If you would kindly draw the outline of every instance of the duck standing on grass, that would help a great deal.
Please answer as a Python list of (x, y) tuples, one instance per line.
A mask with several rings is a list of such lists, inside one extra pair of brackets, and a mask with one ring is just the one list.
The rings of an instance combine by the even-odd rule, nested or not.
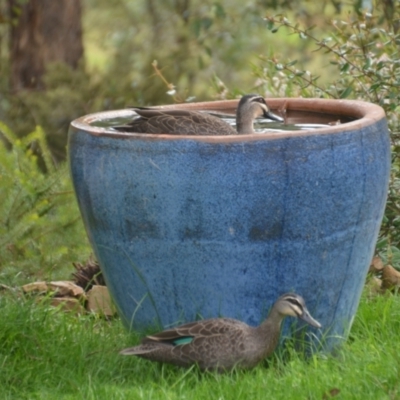
[(219, 118), (202, 112), (179, 109), (141, 108), (131, 108), (140, 116), (135, 118), (126, 125), (118, 126), (114, 126), (113, 128), (120, 131), (128, 132), (158, 134), (193, 135), (226, 135), (249, 134), (255, 133), (253, 126), (254, 118), (261, 117), (281, 122), (282, 118), (272, 113), (263, 97), (256, 94), (250, 94), (242, 97), (238, 105), (236, 113), (236, 130), (226, 122)]
[(238, 320), (226, 318), (216, 318), (189, 323), (143, 338), (140, 345), (122, 350), (119, 354), (128, 355), (134, 355), (154, 361), (173, 364), (184, 367), (188, 367), (194, 364), (198, 364), (201, 370), (216, 370), (222, 373), (235, 367), (242, 368), (253, 368), (261, 361), (273, 353), (279, 341), (281, 324), (285, 316), (293, 316), (301, 319), (313, 327), (320, 328), (319, 322), (312, 318), (306, 307), (304, 299), (297, 294), (289, 293), (283, 295), (275, 302), (267, 319), (259, 327), (252, 327)]

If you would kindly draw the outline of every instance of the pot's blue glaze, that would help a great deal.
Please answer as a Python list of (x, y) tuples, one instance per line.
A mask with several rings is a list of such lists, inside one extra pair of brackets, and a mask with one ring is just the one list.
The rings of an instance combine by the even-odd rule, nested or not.
[(142, 330), (158, 324), (164, 327), (202, 317), (226, 316), (240, 319), (252, 325), (259, 324), (277, 297), (285, 292), (294, 291), (304, 297), (311, 313), (323, 326), (323, 332), (330, 336), (344, 336), (355, 314), (381, 222), (387, 193), (390, 164), (390, 146), (385, 118), (364, 127), (332, 134), (318, 134), (226, 143), (213, 143), (182, 138), (162, 140), (140, 136), (121, 138), (92, 135), (78, 128), (70, 128), (69, 153), (72, 177), (80, 208), (89, 237), (119, 311), (128, 326)]

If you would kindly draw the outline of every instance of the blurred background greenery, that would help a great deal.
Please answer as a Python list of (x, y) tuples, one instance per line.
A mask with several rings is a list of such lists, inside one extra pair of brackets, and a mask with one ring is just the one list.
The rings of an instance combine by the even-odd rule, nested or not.
[[(43, 84), (34, 86), (25, 83), (10, 85), (11, 68), (17, 69), (19, 65), (9, 63), (10, 28), (24, 21), (20, 14), (35, 1), (19, 0), (6, 0), (12, 5), (10, 18), (10, 9), (3, 5), (1, 31), (1, 90), (0, 118), (20, 136), (29, 133), (36, 124), (42, 126), (46, 133), (53, 154), (58, 161), (65, 158), (66, 133), (70, 121), (84, 114), (102, 110), (123, 108), (129, 105), (150, 105), (189, 101), (235, 97), (243, 93), (258, 91), (265, 95), (294, 95), (290, 93), (276, 93), (273, 87), (268, 88), (258, 74), (266, 67), (260, 57), (283, 59), (298, 59), (305, 69), (317, 71), (323, 82), (333, 81), (340, 74), (323, 54), (316, 54), (314, 43), (284, 30), (274, 33), (267, 29), (266, 16), (286, 12), (290, 19), (314, 28), (322, 35), (331, 18), (344, 16), (358, 8), (358, 2), (350, 6), (328, 0), (322, 2), (269, 0), (216, 2), (212, 0), (171, 0), (167, 1), (93, 0), (72, 1), (81, 9), (81, 18), (70, 29), (82, 29), (82, 37), (60, 41), (60, 45), (67, 47), (81, 39), (84, 51), (77, 65), (45, 60), (46, 64), (41, 79)], [(32, 40), (23, 50), (32, 58), (41, 58), (42, 45), (31, 50), (36, 41)], [(175, 87), (169, 87), (156, 75), (152, 64), (155, 59), (165, 79)], [(34, 10), (30, 9), (26, 24), (34, 19)], [(53, 11), (60, 13), (64, 9), (60, 0), (60, 9)], [(75, 14), (67, 17), (78, 19)], [(32, 32), (36, 27), (27, 27)], [(16, 42), (25, 39), (17, 37)], [(44, 40), (49, 34), (43, 33)], [(31, 32), (26, 40), (32, 37)]]
[(205, 0), (57, 0), (9, 0), (0, 3), (0, 276), (7, 280), (35, 275), (58, 277), (74, 262), (88, 256), (90, 251), (71, 188), (65, 161), (68, 125), (71, 120), (88, 113), (134, 105), (150, 105), (240, 97), (244, 93), (257, 92), (265, 96), (356, 98), (374, 102), (385, 108), (391, 129), (393, 149), (393, 169), (389, 200), (378, 248), (388, 262), (399, 265), (400, 164), (398, 158), (398, 113), (400, 76), (399, 2), (395, 0), (306, 1), (286, 0), (219, 1)]

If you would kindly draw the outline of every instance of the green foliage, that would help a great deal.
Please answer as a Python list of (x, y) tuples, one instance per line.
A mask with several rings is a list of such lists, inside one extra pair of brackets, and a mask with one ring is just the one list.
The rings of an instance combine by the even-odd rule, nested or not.
[(105, 108), (104, 97), (100, 95), (98, 84), (81, 68), (74, 70), (64, 64), (56, 63), (47, 66), (47, 73), (43, 80), (46, 86), (46, 91), (20, 91), (4, 98), (3, 118), (10, 125), (20, 138), (29, 134), (33, 126), (41, 126), (46, 133), (46, 139), (50, 148), (52, 155), (57, 161), (64, 160), (66, 155), (67, 134), (69, 125), (71, 121), (85, 114)]
[[(341, 99), (350, 98), (367, 101), (380, 105), (386, 112), (392, 140), (392, 166), (391, 181), (387, 206), (382, 231), (385, 240), (379, 241), (383, 249), (388, 249), (387, 245), (400, 246), (400, 171), (400, 122), (399, 118), (400, 106), (400, 70), (399, 53), (400, 37), (396, 25), (386, 21), (379, 9), (373, 14), (351, 15), (348, 21), (332, 20), (327, 34), (314, 33), (314, 27), (303, 28), (297, 23), (292, 23), (284, 16), (267, 17), (268, 29), (275, 34), (281, 29), (285, 29), (300, 39), (312, 42), (315, 47), (315, 54), (322, 53), (325, 60), (337, 69), (338, 78), (326, 85), (322, 84), (318, 76), (298, 66), (297, 59), (284, 62), (275, 58), (262, 56), (265, 67), (254, 69), (265, 89), (283, 96), (326, 97)], [(400, 9), (398, 4), (392, 20), (398, 20)]]
[[(76, 71), (62, 65), (46, 65), (45, 91), (21, 91), (17, 93), (7, 93), (8, 59), (3, 55), (0, 65), (0, 91), (5, 96), (0, 96), (0, 119), (7, 123), (20, 138), (32, 131), (32, 126), (39, 125), (45, 130), (53, 156), (58, 160), (64, 160), (68, 126), (70, 121), (84, 114), (110, 109), (117, 109), (132, 105), (146, 105), (219, 98), (231, 98), (245, 92), (260, 91), (261, 87), (251, 72), (250, 64), (258, 64), (258, 55), (262, 53), (269, 55), (276, 51), (285, 56), (297, 51), (310, 62), (315, 62), (315, 58), (307, 56), (308, 42), (294, 43), (286, 37), (272, 37), (266, 28), (267, 23), (262, 17), (272, 7), (279, 10), (291, 7), (296, 18), (313, 20), (312, 11), (317, 14), (334, 12), (328, 1), (315, 5), (290, 1), (256, 1), (243, 3), (239, 0), (231, 0), (228, 4), (212, 0), (172, 1), (167, 2), (116, 0), (83, 0), (84, 11), (83, 15), (84, 39), (86, 58)], [(162, 74), (170, 85), (165, 84), (153, 67), (155, 59)], [(7, 40), (4, 26), (0, 33), (0, 45)]]
[[(104, 53), (114, 56), (92, 61), (108, 78), (110, 85), (120, 85), (124, 81), (125, 89), (119, 93), (130, 92), (130, 102), (155, 104), (172, 102), (162, 81), (154, 78), (154, 72), (151, 63), (156, 59), (166, 78), (178, 88), (184, 101), (188, 96), (195, 96), (199, 99), (210, 97), (210, 79), (215, 74), (232, 83), (240, 79), (242, 85), (252, 85), (252, 77), (242, 72), (265, 46), (266, 31), (260, 14), (267, 9), (263, 3), (245, 3), (235, 0), (231, 1), (228, 8), (223, 2), (207, 0), (201, 2), (197, 1), (141, 2), (113, 1), (113, 17), (110, 21), (110, 1), (95, 13), (88, 12), (85, 26), (90, 33), (92, 40), (90, 46), (96, 46), (97, 54)], [(87, 10), (98, 7), (98, 1), (86, 0)], [(102, 27), (107, 26), (109, 31), (93, 28), (94, 24)]]
[[(70, 262), (75, 261), (83, 254), (87, 255), (89, 251), (88, 247), (70, 183), (66, 165), (55, 167), (45, 140), (45, 134), (39, 126), (31, 133), (20, 139), (4, 124), (0, 122), (0, 132), (4, 138), (0, 143), (0, 274), (3, 281), (11, 279), (18, 274), (25, 276), (33, 273), (37, 276), (44, 276), (48, 277), (56, 270), (61, 268), (70, 267)], [(38, 162), (39, 153), (42, 166)]]
[(45, 301), (37, 304), (32, 301), (3, 295), (0, 300), (0, 383), (3, 399), (191, 399), (195, 400), (222, 399), (242, 400), (264, 399), (316, 399), (331, 398), (330, 393), (338, 393), (337, 399), (397, 399), (400, 395), (398, 374), (400, 363), (400, 342), (397, 338), (400, 327), (400, 297), (390, 295), (369, 298), (364, 295), (353, 326), (351, 337), (335, 355), (317, 354), (307, 358), (292, 347), (281, 349), (267, 362), (250, 371), (235, 371), (225, 374), (201, 373), (195, 368), (187, 370), (167, 365), (162, 366), (136, 357), (124, 357), (117, 354), (121, 349), (136, 344), (139, 338), (123, 330), (120, 320), (107, 321), (96, 318), (92, 315), (79, 316), (62, 312), (47, 305)]
[[(137, 2), (114, 0), (103, 2), (85, 0), (84, 24), (87, 53), (93, 54), (75, 71), (64, 65), (46, 65), (45, 91), (20, 91), (16, 93), (7, 93), (6, 82), (0, 82), (0, 90), (6, 94), (0, 102), (0, 119), (6, 122), (20, 137), (29, 133), (33, 126), (40, 125), (45, 130), (53, 156), (58, 160), (64, 160), (69, 121), (92, 112), (122, 108), (132, 105), (146, 105), (206, 99), (211, 97), (230, 96), (230, 92), (213, 93), (212, 88), (214, 76), (220, 76), (234, 87), (253, 85), (253, 77), (244, 71), (265, 45), (265, 24), (260, 15), (260, 7), (235, 0), (235, 7), (225, 8), (224, 4), (210, 0), (186, 2)], [(171, 87), (167, 87), (154, 70), (154, 59)]]
[(390, 26), (379, 25), (380, 15), (363, 14), (349, 19), (349, 21), (333, 20), (328, 33), (323, 35), (313, 34), (314, 28), (302, 28), (297, 24), (292, 24), (285, 16), (267, 17), (268, 27), (273, 33), (283, 27), (287, 28), (291, 34), (296, 35), (301, 39), (311, 41), (315, 46), (315, 52), (323, 52), (326, 64), (334, 65), (338, 72), (338, 79), (327, 85), (318, 85), (319, 76), (315, 76), (305, 70), (294, 68), (298, 60), (294, 60), (284, 63), (274, 60), (268, 60), (293, 86), (298, 88), (299, 94), (337, 98), (353, 98), (368, 101), (382, 106), (386, 111), (392, 132), (397, 133), (399, 129), (398, 106), (400, 98), (398, 87), (400, 83), (400, 65), (398, 61), (400, 37)]

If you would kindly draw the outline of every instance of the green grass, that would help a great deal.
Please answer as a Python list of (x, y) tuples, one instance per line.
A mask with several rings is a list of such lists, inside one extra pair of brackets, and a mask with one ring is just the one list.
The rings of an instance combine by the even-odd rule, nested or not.
[(12, 296), (3, 295), (0, 299), (0, 385), (3, 399), (210, 399), (320, 399), (332, 389), (339, 389), (338, 399), (395, 399), (400, 397), (400, 297), (389, 295), (363, 298), (348, 341), (336, 355), (316, 354), (309, 359), (289, 348), (279, 350), (269, 361), (250, 371), (235, 371), (229, 374), (201, 373), (195, 368), (185, 370), (167, 365), (161, 365), (133, 357), (124, 357), (117, 354), (120, 349), (138, 342), (139, 338), (126, 332), (119, 319), (107, 321), (90, 316), (79, 316), (67, 314), (36, 302)]

